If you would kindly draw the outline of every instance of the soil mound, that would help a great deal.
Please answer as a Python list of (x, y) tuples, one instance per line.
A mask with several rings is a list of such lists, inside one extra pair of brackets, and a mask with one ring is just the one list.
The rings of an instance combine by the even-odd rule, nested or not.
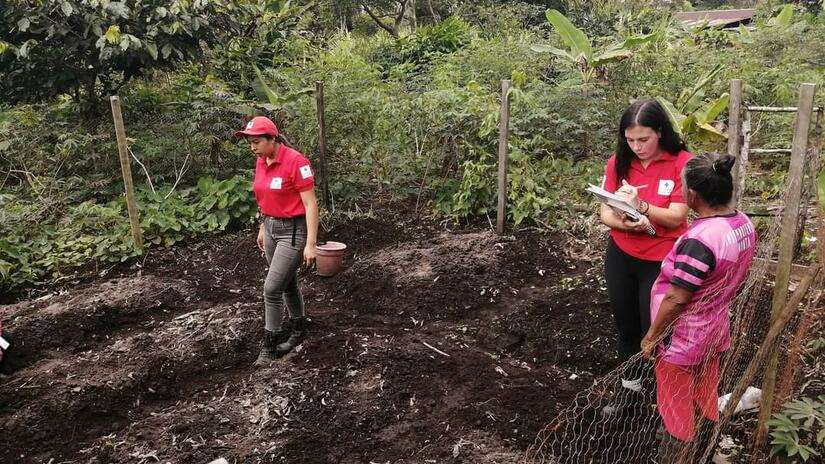
[(392, 217), (363, 219), (338, 226), (328, 235), (349, 245), (345, 271), (330, 279), (302, 273), (302, 286), (312, 324), (308, 338), (299, 349), (265, 369), (253, 367), (262, 330), (261, 288), (266, 267), (250, 231), (149, 256), (140, 274), (90, 282), (67, 292), (0, 308), (18, 350), (10, 374), (0, 378), (0, 436), (7, 440), (0, 450), (0, 462), (173, 463), (203, 464), (223, 456), (231, 463), (321, 463), (410, 462), (499, 463), (516, 462), (554, 413), (611, 363), (610, 315), (596, 273), (563, 257), (556, 237), (530, 231), (506, 239), (482, 230), (448, 233), (426, 224), (398, 221)]

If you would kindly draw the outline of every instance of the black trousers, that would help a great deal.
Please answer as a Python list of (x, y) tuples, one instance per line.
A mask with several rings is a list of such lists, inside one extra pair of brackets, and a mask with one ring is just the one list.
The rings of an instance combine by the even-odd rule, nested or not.
[(625, 253), (609, 237), (605, 260), (604, 274), (611, 306), (613, 312), (618, 334), (618, 351), (621, 363), (625, 361), (640, 351), (640, 343), (650, 326), (650, 294), (652, 286), (660, 271), (661, 261), (649, 261), (636, 258)]

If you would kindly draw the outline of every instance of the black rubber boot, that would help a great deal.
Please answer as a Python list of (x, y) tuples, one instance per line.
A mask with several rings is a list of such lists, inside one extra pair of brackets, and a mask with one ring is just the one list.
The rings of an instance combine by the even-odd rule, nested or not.
[(300, 345), (305, 338), (308, 319), (305, 317), (294, 318), (290, 323), (291, 327), (291, 331), (288, 338), (284, 342), (277, 345), (276, 350), (278, 356), (282, 356), (293, 350), (296, 346)]
[(690, 462), (687, 458), (691, 450), (689, 444), (681, 441), (668, 433), (662, 424), (656, 434), (659, 441), (656, 462), (658, 464), (684, 464)]
[(279, 343), (287, 339), (289, 332), (285, 330), (274, 332), (268, 330), (264, 330), (264, 336), (262, 342), (261, 349), (258, 357), (254, 363), (255, 366), (268, 366), (273, 361), (277, 359), (277, 355), (276, 348)]

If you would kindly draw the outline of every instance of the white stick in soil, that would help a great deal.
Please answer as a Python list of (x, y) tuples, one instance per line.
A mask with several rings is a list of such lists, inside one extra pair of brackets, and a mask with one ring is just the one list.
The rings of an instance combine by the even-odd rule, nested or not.
[(426, 342), (422, 341), (422, 344), (434, 351), (444, 356), (449, 357), (450, 357), (450, 355), (438, 349), (431, 345)]

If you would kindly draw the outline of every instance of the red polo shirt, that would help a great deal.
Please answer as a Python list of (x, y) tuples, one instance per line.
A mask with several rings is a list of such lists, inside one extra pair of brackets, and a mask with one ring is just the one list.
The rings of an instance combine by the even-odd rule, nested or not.
[[(653, 206), (668, 208), (671, 203), (684, 203), (681, 175), (683, 168), (693, 154), (681, 150), (678, 154), (665, 153), (662, 157), (652, 162), (645, 168), (638, 158), (634, 157), (625, 180), (630, 184), (635, 186), (648, 185), (639, 190), (639, 198)], [(627, 254), (640, 259), (652, 261), (662, 261), (672, 248), (676, 241), (687, 229), (686, 220), (677, 228), (670, 229), (651, 221), (656, 231), (655, 237), (643, 232), (622, 231), (611, 229), (610, 234), (617, 246)], [(605, 175), (604, 189), (614, 193), (622, 184), (617, 180), (615, 170), (615, 154), (607, 160)]]
[(314, 174), (308, 160), (298, 151), (281, 144), (273, 162), (268, 165), (265, 158), (258, 156), (253, 184), (253, 191), (261, 213), (268, 216), (280, 218), (288, 218), (305, 215), (305, 209), (300, 197), (301, 192), (311, 190), (314, 186)]

